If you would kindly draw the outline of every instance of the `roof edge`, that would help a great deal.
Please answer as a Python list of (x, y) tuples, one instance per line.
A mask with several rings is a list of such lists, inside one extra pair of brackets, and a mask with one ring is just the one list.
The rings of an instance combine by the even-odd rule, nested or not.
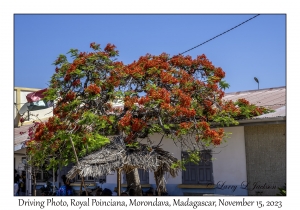
[(240, 125), (245, 124), (258, 123), (271, 122), (286, 121), (286, 116), (281, 116), (283, 117), (279, 117), (265, 118), (258, 118), (252, 119), (238, 120), (239, 124)]
[(242, 93), (247, 92), (253, 92), (267, 90), (273, 89), (277, 89), (286, 88), (286, 86), (281, 86), (277, 87), (273, 87), (260, 89), (250, 90), (238, 91), (225, 93), (225, 95), (228, 94)]

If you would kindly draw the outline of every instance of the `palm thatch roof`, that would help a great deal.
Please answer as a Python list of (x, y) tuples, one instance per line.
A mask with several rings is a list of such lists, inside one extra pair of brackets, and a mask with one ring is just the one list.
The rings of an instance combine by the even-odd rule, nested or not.
[(127, 173), (134, 168), (140, 168), (145, 170), (154, 172), (159, 170), (170, 173), (171, 176), (176, 177), (178, 170), (171, 167), (172, 163), (176, 162), (178, 160), (172, 154), (164, 150), (158, 146), (151, 146), (144, 144), (140, 144), (136, 147), (126, 147), (121, 137), (115, 137), (110, 143), (103, 147), (99, 150), (91, 154), (84, 157), (80, 160), (78, 165), (73, 166), (73, 168), (68, 172), (67, 177), (70, 179), (72, 179), (78, 174), (82, 176), (101, 177), (99, 176), (110, 174), (120, 168)]

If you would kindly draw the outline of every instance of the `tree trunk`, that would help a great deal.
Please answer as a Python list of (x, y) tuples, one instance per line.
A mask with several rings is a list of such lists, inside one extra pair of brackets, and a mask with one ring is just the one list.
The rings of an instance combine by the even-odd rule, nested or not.
[(131, 194), (132, 188), (134, 191), (134, 196), (142, 196), (142, 190), (141, 186), (140, 181), (138, 170), (139, 169), (135, 168), (129, 171), (131, 172), (127, 173), (126, 172), (126, 177), (127, 185), (129, 192), (127, 192)]
[(154, 175), (156, 183), (157, 189), (156, 189), (158, 197), (159, 195), (160, 197), (162, 193), (167, 193), (166, 187), (163, 175), (164, 175), (164, 173), (162, 169), (162, 167), (161, 167), (156, 171), (155, 170)]

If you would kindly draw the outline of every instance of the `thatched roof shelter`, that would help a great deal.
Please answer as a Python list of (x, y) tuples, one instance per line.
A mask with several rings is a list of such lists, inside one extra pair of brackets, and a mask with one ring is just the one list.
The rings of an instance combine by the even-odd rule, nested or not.
[(93, 153), (86, 156), (80, 160), (78, 165), (73, 166), (73, 168), (68, 172), (67, 176), (70, 180), (78, 174), (85, 177), (87, 176), (98, 177), (109, 174), (114, 171), (121, 168), (127, 173), (134, 168), (139, 168), (155, 172), (159, 170), (161, 171), (170, 173), (170, 175), (174, 177), (177, 175), (178, 169), (171, 168), (172, 163), (176, 162), (178, 160), (172, 154), (168, 152), (157, 146), (149, 146), (145, 144), (140, 143), (138, 147), (126, 147), (121, 137), (115, 137), (110, 143), (103, 147), (99, 150)]

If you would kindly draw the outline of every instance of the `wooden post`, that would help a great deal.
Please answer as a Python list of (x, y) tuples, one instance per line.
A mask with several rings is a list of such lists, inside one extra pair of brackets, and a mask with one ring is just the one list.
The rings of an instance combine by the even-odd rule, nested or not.
[(34, 166), (34, 174), (33, 172), (34, 176), (33, 174), (34, 180), (34, 196), (36, 196), (36, 171)]
[(79, 196), (81, 196), (83, 183), (84, 179), (83, 181), (83, 177), (81, 177), (81, 183), (80, 188), (80, 192)]
[(118, 168), (117, 171), (117, 190), (118, 192), (117, 193), (119, 197), (121, 194), (121, 174), (122, 168)]
[(55, 180), (55, 170), (53, 166), (53, 173), (52, 171), (53, 175), (52, 173), (53, 177), (53, 186), (52, 186), (53, 188), (52, 191), (53, 189), (52, 194), (53, 195), (55, 191), (55, 182), (54, 184)]
[[(70, 136), (70, 141), (72, 145), (73, 151), (74, 152), (77, 164), (79, 167), (79, 162), (76, 151), (74, 145), (74, 144), (71, 137)], [(82, 175), (81, 178), (81, 184), (82, 182), (85, 189), (86, 195), (87, 197), (88, 195), (88, 194), (85, 183)], [(81, 191), (80, 189), (80, 193), (81, 195)], [(82, 184), (80, 185), (82, 186)], [(82, 187), (80, 188), (82, 189)]]

